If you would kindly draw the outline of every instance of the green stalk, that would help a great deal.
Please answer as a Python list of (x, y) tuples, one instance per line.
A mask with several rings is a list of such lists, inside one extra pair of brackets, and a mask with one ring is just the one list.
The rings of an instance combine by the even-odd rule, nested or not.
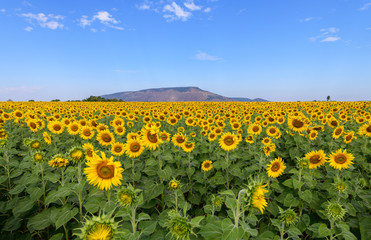
[(43, 174), (44, 170), (41, 162), (39, 163), (40, 167), (41, 173), (42, 186), (44, 203), (45, 208), (47, 208), (47, 205), (45, 203), (46, 195), (45, 190), (46, 186), (44, 178), (44, 172)]
[(132, 206), (131, 209), (132, 210), (131, 215), (131, 223), (132, 225), (133, 235), (135, 235), (137, 228), (136, 217), (135, 219), (136, 213), (136, 206)]
[[(229, 176), (228, 167), (226, 168), (226, 172), (227, 186), (227, 191), (229, 188)], [(226, 162), (228, 166), (229, 160), (229, 151), (227, 151), (226, 158)]]
[(178, 204), (177, 191), (174, 192), (175, 196), (175, 202), (176, 212), (178, 212)]
[(285, 234), (284, 230), (285, 224), (284, 226), (284, 222), (282, 222), (282, 227), (280, 229), (280, 236), (281, 234), (280, 239), (283, 240), (284, 238), (284, 234)]

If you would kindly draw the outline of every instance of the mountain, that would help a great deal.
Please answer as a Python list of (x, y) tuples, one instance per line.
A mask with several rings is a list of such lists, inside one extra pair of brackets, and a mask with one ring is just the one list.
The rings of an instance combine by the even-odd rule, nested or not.
[(230, 98), (236, 101), (243, 102), (267, 102), (269, 101), (261, 98), (249, 99), (251, 98), (249, 98)]
[(108, 99), (116, 98), (117, 99), (121, 99), (128, 102), (166, 102), (189, 101), (215, 101), (219, 102), (224, 101), (267, 101), (263, 99), (253, 99), (253, 100), (246, 98), (230, 98), (226, 97), (207, 91), (201, 89), (197, 87), (174, 87), (172, 88), (160, 88), (148, 89), (137, 91), (129, 91), (103, 95), (101, 97)]

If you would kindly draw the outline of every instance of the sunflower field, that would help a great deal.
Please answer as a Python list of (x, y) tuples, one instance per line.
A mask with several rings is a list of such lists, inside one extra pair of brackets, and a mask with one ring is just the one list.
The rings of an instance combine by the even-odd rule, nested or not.
[(191, 239), (224, 240), (257, 239), (263, 240), (282, 239), (360, 239), (371, 240), (371, 102), (293, 102), (243, 103), (239, 102), (105, 103), (65, 102), (0, 102), (0, 239), (87, 239), (91, 240), (106, 239), (159, 239)]

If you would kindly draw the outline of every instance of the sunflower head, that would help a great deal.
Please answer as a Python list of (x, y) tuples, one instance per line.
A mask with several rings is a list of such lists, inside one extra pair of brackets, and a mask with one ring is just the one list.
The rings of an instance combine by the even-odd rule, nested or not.
[(348, 186), (344, 181), (339, 179), (339, 180), (336, 181), (333, 185), (335, 190), (339, 192), (339, 193), (343, 193), (347, 191), (348, 187)]
[(29, 144), (29, 147), (35, 150), (39, 149), (41, 146), (41, 141), (37, 139), (32, 139)]
[(284, 171), (286, 168), (286, 166), (282, 158), (278, 157), (271, 161), (270, 164), (266, 165), (268, 166), (267, 170), (268, 174), (269, 177), (276, 178), (281, 175), (282, 175)]
[(351, 153), (347, 153), (347, 152), (348, 151), (339, 149), (334, 153), (332, 153), (329, 157), (330, 166), (334, 167), (336, 169), (340, 170), (349, 168), (350, 165), (354, 163), (353, 162), (354, 157)]
[(301, 168), (308, 168), (310, 164), (308, 159), (304, 158), (298, 158), (298, 163), (297, 163), (300, 169)]
[(42, 152), (40, 151), (36, 151), (38, 152), (33, 153), (32, 157), (35, 162), (44, 162), (46, 161), (45, 156), (46, 155)]
[(80, 230), (80, 233), (75, 233), (75, 235), (82, 239), (90, 240), (91, 239), (100, 239), (109, 240), (120, 239), (120, 237), (121, 233), (118, 231), (118, 227), (119, 223), (115, 222), (114, 218), (109, 215), (99, 214), (99, 216), (94, 216), (90, 219), (87, 219), (82, 228), (78, 228), (77, 230)]
[(212, 205), (217, 208), (221, 208), (222, 204), (223, 204), (224, 200), (222, 196), (217, 196), (213, 195), (211, 201)]
[(67, 158), (66, 158), (62, 155), (60, 154), (55, 155), (49, 162), (48, 161), (49, 166), (54, 167), (59, 167), (57, 168), (66, 167), (69, 162)]
[(291, 225), (295, 223), (298, 219), (297, 215), (294, 210), (293, 210), (291, 208), (284, 210), (280, 209), (280, 218), (281, 222), (285, 224), (286, 225)]
[(180, 189), (181, 186), (179, 181), (174, 179), (169, 182), (169, 186), (170, 190), (176, 191), (176, 190)]
[(346, 211), (340, 203), (336, 202), (328, 202), (326, 210), (327, 216), (328, 216), (330, 220), (337, 221), (342, 220), (346, 213)]
[(139, 198), (137, 194), (142, 190), (136, 189), (135, 190), (131, 184), (129, 184), (129, 186), (125, 188), (123, 188), (119, 190), (117, 195), (119, 204), (124, 207), (129, 207), (138, 203), (138, 200), (140, 200), (140, 196)]
[(76, 146), (72, 148), (71, 148), (69, 152), (69, 156), (72, 161), (76, 163), (79, 162), (83, 161), (85, 157), (85, 152), (83, 148), (81, 147)]
[(201, 165), (201, 169), (205, 172), (209, 171), (213, 168), (212, 163), (212, 161), (208, 160), (204, 160), (206, 161), (203, 161)]
[(183, 217), (177, 212), (173, 210), (171, 210), (168, 215), (169, 218), (167, 223), (166, 224), (172, 236), (176, 239), (190, 239), (190, 235), (193, 234), (193, 227), (191, 223), (188, 219), (187, 217)]
[(0, 139), (0, 147), (3, 147), (7, 145), (8, 140), (6, 139)]

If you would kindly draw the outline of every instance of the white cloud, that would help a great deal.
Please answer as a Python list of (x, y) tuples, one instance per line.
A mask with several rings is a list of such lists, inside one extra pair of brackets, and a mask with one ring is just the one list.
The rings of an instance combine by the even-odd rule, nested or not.
[(50, 14), (46, 15), (43, 13), (34, 14), (32, 13), (24, 13), (26, 14), (21, 14), (21, 16), (31, 23), (35, 22), (44, 28), (48, 28), (54, 30), (61, 28), (61, 30), (64, 26), (63, 24), (58, 21), (60, 21), (64, 19), (64, 16), (60, 15), (56, 15)]
[(5, 13), (6, 11), (6, 9), (0, 9), (0, 12)]
[(333, 42), (337, 41), (341, 39), (340, 37), (327, 37), (320, 42)]
[(192, 1), (188, 1), (185, 3), (184, 4), (185, 7), (192, 11), (201, 10), (202, 7), (200, 6), (195, 5), (193, 1), (191, 0)]
[(198, 52), (194, 57), (196, 60), (209, 61), (215, 61), (222, 60), (222, 58), (210, 55), (204, 52), (200, 52), (202, 51)]
[(340, 30), (340, 29), (333, 27), (328, 28), (320, 29), (321, 34), (314, 37), (308, 38), (312, 41), (316, 41), (319, 40), (322, 42), (334, 42), (340, 40), (341, 38), (336, 35)]
[(371, 6), (371, 2), (370, 2), (368, 3), (367, 3), (360, 8), (361, 9), (358, 9), (362, 11), (367, 9)]
[(186, 21), (190, 18), (192, 14), (191, 13), (186, 11), (181, 7), (174, 2), (173, 1), (171, 5), (168, 4), (164, 6), (163, 12), (170, 12), (170, 14), (166, 14), (162, 16), (170, 21), (175, 20), (179, 20)]
[(24, 29), (24, 30), (29, 32), (33, 30), (33, 28), (29, 26)]
[[(79, 19), (78, 20), (80, 26), (84, 28), (87, 26), (91, 26), (91, 25), (93, 22), (98, 21), (108, 27), (119, 30), (124, 30), (124, 28), (119, 26), (113, 25), (121, 22), (119, 21), (112, 17), (112, 16), (109, 12), (105, 11), (99, 11), (89, 19), (89, 16), (84, 15)], [(94, 30), (90, 29), (94, 32), (96, 32), (94, 28), (93, 27)]]
[(93, 32), (97, 32), (97, 29), (93, 28), (89, 29)]
[(150, 5), (149, 5), (145, 3), (144, 3), (140, 5), (137, 5), (137, 8), (140, 10), (149, 10), (150, 9)]
[(206, 9), (205, 7), (204, 12), (207, 13), (211, 11), (211, 8), (209, 7), (207, 8)]

